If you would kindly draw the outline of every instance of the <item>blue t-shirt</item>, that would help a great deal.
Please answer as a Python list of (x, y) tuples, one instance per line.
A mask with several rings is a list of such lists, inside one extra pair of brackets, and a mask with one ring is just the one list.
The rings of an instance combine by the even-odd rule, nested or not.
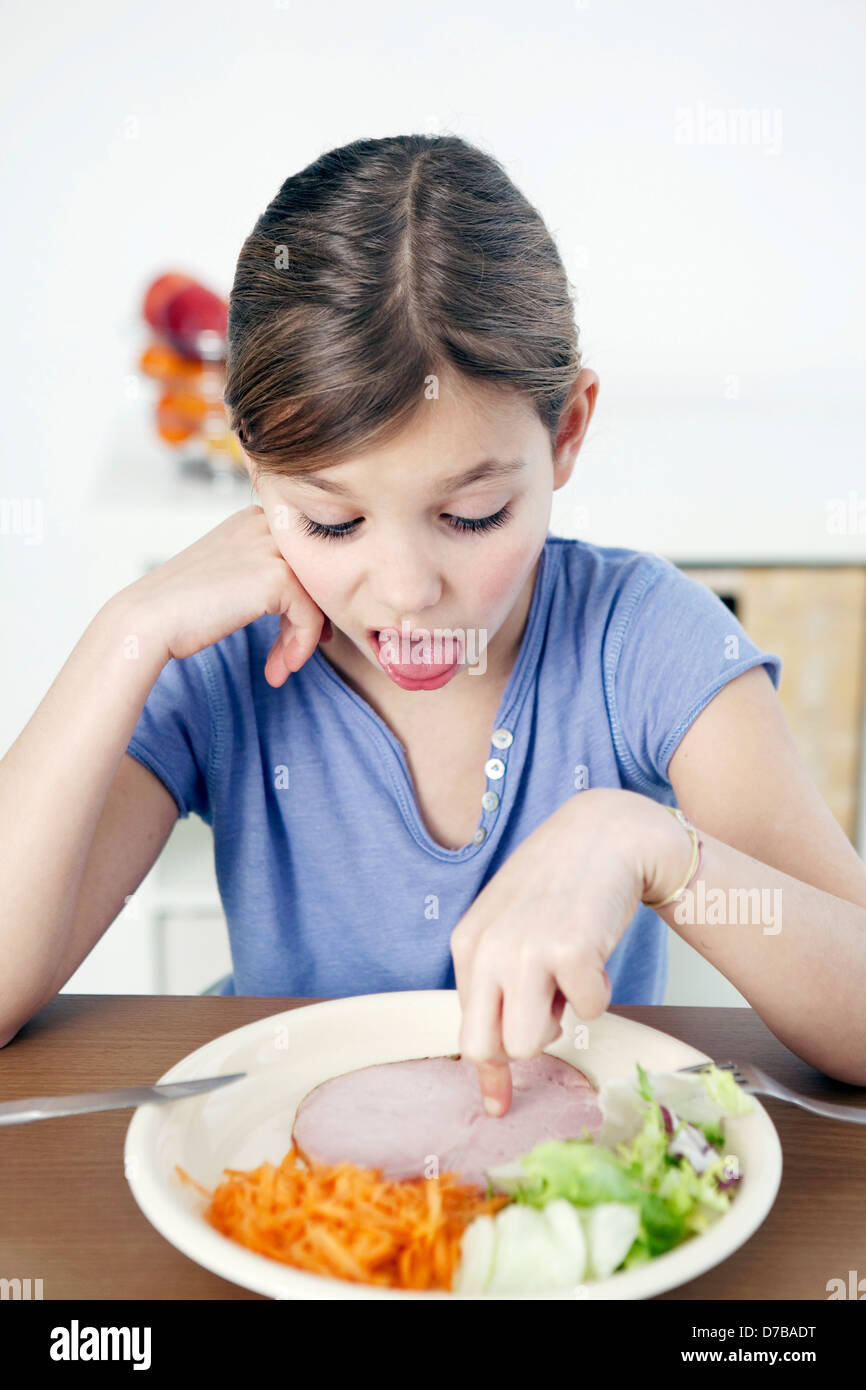
[[(728, 681), (755, 665), (764, 664), (778, 690), (782, 659), (757, 649), (721, 598), (655, 553), (592, 544), (547, 534), (519, 652), (491, 730), (491, 767), (473, 841), (456, 850), (439, 846), (422, 823), (403, 747), (388, 726), (318, 650), (278, 689), (267, 684), (263, 666), (280, 627), (278, 615), (266, 615), (189, 658), (169, 660), (146, 701), (127, 751), (164, 781), (183, 817), (194, 811), (213, 829), (216, 878), (228, 924), (233, 970), (222, 994), (329, 997), (411, 989), (455, 988), (449, 935), (487, 882), (520, 843), (565, 801), (585, 787), (624, 787), (675, 806), (666, 768), (678, 743), (703, 708)], [(661, 1003), (666, 987), (668, 926), (651, 908), (640, 906), (607, 963), (614, 1004)]]

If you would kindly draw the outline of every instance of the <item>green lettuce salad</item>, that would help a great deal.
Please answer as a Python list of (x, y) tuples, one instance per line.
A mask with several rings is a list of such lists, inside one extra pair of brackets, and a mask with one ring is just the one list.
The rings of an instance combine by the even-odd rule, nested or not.
[(512, 1200), (494, 1216), (479, 1216), (466, 1228), (452, 1290), (457, 1293), (522, 1292), (572, 1286), (640, 1265), (710, 1227), (728, 1208), (741, 1178), (734, 1158), (724, 1153), (724, 1118), (751, 1112), (754, 1103), (728, 1073), (709, 1063), (700, 1073), (647, 1072), (637, 1063), (637, 1079), (606, 1083), (598, 1092), (603, 1121), (597, 1136), (539, 1143), (529, 1154), (487, 1170), (487, 1195), (506, 1192)]

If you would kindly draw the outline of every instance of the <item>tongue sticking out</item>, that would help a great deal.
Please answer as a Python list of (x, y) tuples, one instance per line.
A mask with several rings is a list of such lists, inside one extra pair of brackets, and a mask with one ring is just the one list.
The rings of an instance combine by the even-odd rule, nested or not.
[(409, 680), (417, 681), (431, 679), (449, 672), (462, 658), (460, 643), (456, 637), (443, 637), (437, 641), (430, 637), (425, 641), (419, 634), (408, 641), (403, 641), (401, 637), (390, 634), (383, 640), (376, 634), (377, 653), (381, 666), (391, 674)]

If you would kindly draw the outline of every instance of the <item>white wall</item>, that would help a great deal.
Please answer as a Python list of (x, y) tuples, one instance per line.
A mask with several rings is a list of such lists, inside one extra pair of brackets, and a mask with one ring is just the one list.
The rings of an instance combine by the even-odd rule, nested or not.
[[(602, 377), (599, 407), (576, 477), (556, 501), (553, 528), (575, 534), (576, 506), (588, 507), (590, 539), (661, 550), (673, 557), (864, 555), (866, 535), (829, 536), (826, 501), (865, 488), (862, 460), (864, 323), (862, 150), (866, 17), (855, 0), (815, 7), (800, 0), (729, 0), (723, 5), (605, 0), (478, 3), (320, 5), (212, 0), (85, 0), (73, 7), (37, 7), (15, 0), (0, 16), (0, 117), (3, 147), (2, 334), (0, 354), (4, 431), (0, 499), (40, 499), (45, 522), (42, 544), (0, 533), (5, 679), (0, 687), (0, 750), (9, 745), (34, 709), (99, 603), (125, 581), (123, 510), (107, 530), (98, 504), (109, 477), (135, 477), (134, 492), (146, 491), (154, 443), (136, 438), (127, 384), (145, 335), (138, 313), (142, 290), (163, 269), (185, 269), (227, 294), (241, 241), (283, 180), (327, 149), (356, 138), (414, 131), (455, 131), (494, 154), (544, 215), (576, 284), (585, 359)], [(755, 111), (755, 126), (739, 127), (738, 111)]]

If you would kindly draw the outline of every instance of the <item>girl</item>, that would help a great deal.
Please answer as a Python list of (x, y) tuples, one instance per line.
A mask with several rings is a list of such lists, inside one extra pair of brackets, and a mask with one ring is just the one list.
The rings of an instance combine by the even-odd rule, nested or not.
[[(223, 993), (316, 997), (456, 986), (462, 1005), (461, 1053), (475, 1060), (492, 1113), (507, 1111), (512, 1096), (508, 1058), (531, 1057), (560, 1035), (564, 1000), (590, 1021), (613, 1003), (661, 1003), (670, 927), (724, 972), (789, 1048), (839, 1079), (866, 1084), (866, 871), (802, 764), (778, 702), (780, 657), (758, 650), (721, 600), (657, 555), (550, 535), (551, 494), (568, 481), (597, 400), (598, 376), (581, 364), (569, 284), (547, 227), (494, 159), (455, 136), (362, 140), (328, 153), (286, 181), (243, 245), (231, 294), (225, 400), (259, 500), (112, 598), (95, 617), (0, 768), (4, 897), (0, 1040), (4, 1044), (69, 979), (154, 863), (177, 818), (195, 812), (211, 827), (234, 967)], [(773, 901), (773, 916), (741, 909)]]

